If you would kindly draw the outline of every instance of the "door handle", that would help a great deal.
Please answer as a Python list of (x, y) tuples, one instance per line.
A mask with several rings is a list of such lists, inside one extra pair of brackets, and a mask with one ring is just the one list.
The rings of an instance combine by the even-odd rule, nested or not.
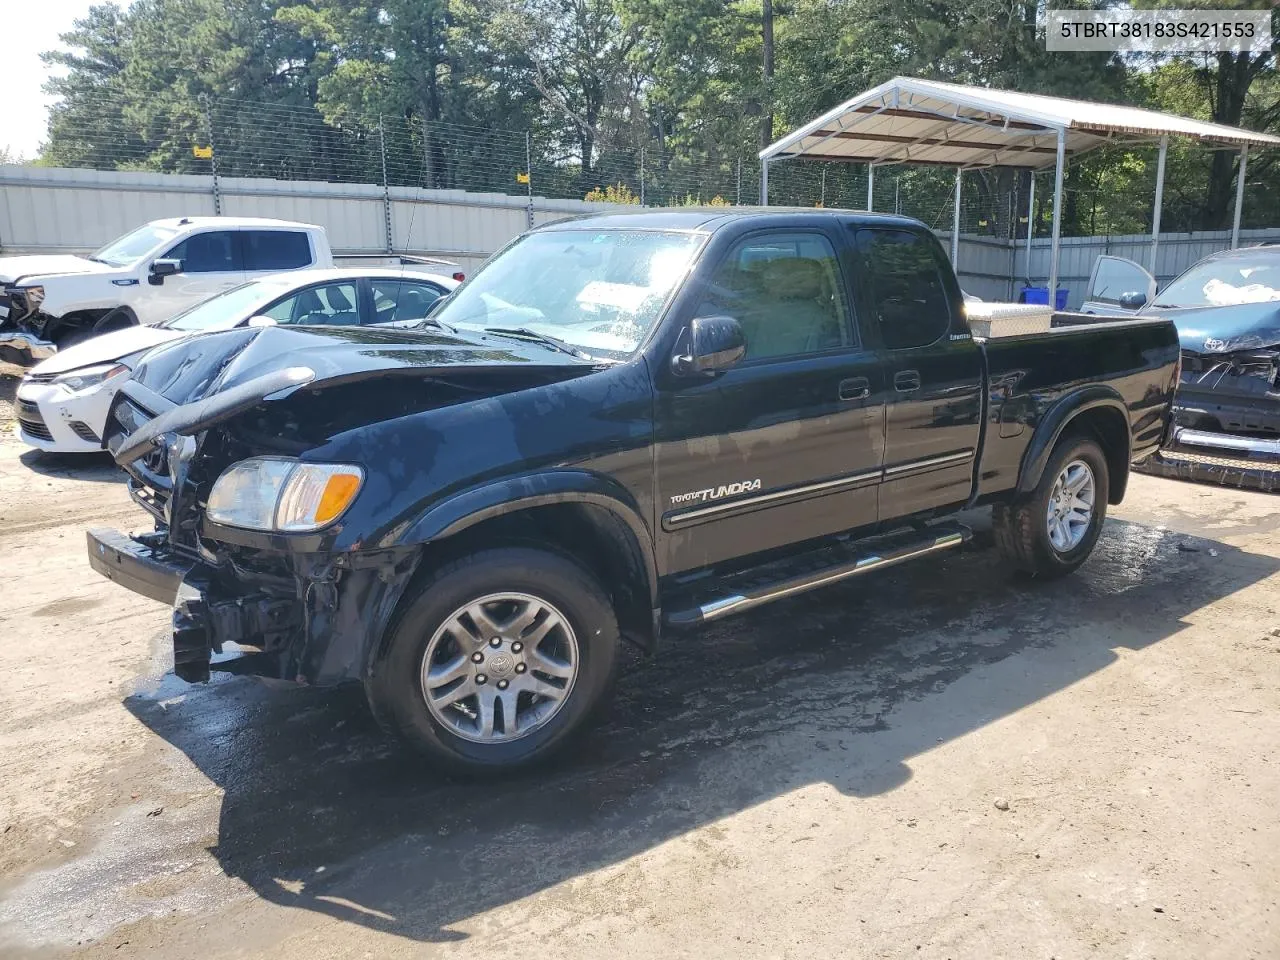
[(921, 385), (921, 380), (919, 372), (915, 370), (903, 370), (896, 373), (893, 380), (896, 392), (907, 393), (920, 389)]
[(870, 395), (870, 385), (867, 377), (853, 377), (841, 381), (839, 385), (839, 400), (844, 401), (851, 401), (865, 398)]

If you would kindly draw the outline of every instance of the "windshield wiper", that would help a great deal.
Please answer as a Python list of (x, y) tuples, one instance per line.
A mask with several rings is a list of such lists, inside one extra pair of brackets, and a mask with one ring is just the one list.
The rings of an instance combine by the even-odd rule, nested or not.
[(508, 328), (502, 327), (485, 327), (483, 332), (540, 343), (553, 349), (581, 359), (593, 359), (587, 354), (558, 338), (537, 332), (527, 327)]

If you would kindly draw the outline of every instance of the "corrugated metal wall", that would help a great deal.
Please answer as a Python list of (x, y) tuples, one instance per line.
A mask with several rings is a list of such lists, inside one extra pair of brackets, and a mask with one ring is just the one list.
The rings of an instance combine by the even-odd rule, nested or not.
[[(1059, 284), (1070, 291), (1068, 302), (1071, 307), (1078, 307), (1084, 298), (1093, 267), (1098, 256), (1109, 255), (1131, 259), (1150, 271), (1151, 239), (1149, 235), (1131, 236), (1064, 238), (1060, 241)], [(1157, 250), (1158, 261), (1154, 273), (1161, 288), (1197, 261), (1208, 255), (1230, 248), (1231, 231), (1206, 232), (1162, 234)], [(1031, 253), (1031, 284), (1042, 286), (1048, 283), (1051, 241), (1045, 237), (1033, 241)], [(1280, 229), (1241, 230), (1240, 242), (1243, 247), (1264, 242), (1280, 242)], [(1015, 293), (1022, 288), (1026, 267), (1026, 243), (1020, 240), (1015, 258)]]
[[(968, 237), (961, 233), (958, 255), (958, 266), (954, 264), (961, 287), (968, 293), (989, 301), (1008, 301), (1014, 296), (1011, 271), (1013, 250), (1008, 242), (979, 237)], [(937, 233), (945, 249), (950, 252), (950, 231)]]
[[(228, 215), (273, 217), (323, 225), (336, 253), (385, 251), (389, 227), (395, 251), (436, 255), (453, 259), (469, 271), (528, 226), (531, 206), (534, 223), (610, 208), (608, 204), (489, 193), (390, 187), (386, 205), (381, 186), (263, 179), (218, 178), (221, 211)], [(214, 214), (213, 178), (205, 176), (30, 167), (0, 166), (0, 252), (87, 252), (151, 219)], [(1016, 299), (1026, 274), (1025, 243), (961, 236), (958, 272), (963, 289), (986, 300)], [(1063, 238), (1060, 265), (1061, 284), (1070, 290), (1069, 304), (1079, 306), (1096, 257), (1105, 254), (1123, 256), (1146, 265), (1150, 247), (1149, 236)], [(1230, 233), (1162, 234), (1156, 274), (1162, 285), (1200, 258), (1230, 245)], [(1050, 240), (1033, 240), (1030, 275), (1034, 286), (1047, 283)], [(1280, 229), (1242, 231), (1242, 244), (1280, 240)], [(950, 234), (938, 233), (947, 250)]]
[[(568, 200), (395, 187), (389, 189), (389, 204), (384, 204), (383, 189), (376, 185), (236, 178), (218, 178), (221, 211), (224, 215), (270, 217), (312, 223), (325, 227), (335, 253), (381, 252), (387, 248), (389, 206), (392, 242), (397, 252), (445, 256), (472, 270), (497, 249), (528, 228), (530, 209), (536, 223), (576, 214), (611, 209), (611, 205)], [(215, 214), (212, 177), (33, 167), (0, 166), (0, 252), (8, 254), (48, 252), (88, 252), (152, 219)]]

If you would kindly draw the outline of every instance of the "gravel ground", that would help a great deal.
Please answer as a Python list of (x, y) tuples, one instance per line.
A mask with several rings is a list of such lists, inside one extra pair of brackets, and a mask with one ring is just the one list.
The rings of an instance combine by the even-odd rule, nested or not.
[(670, 641), (658, 659), (631, 663), (603, 726), (557, 768), (513, 781), (477, 785), (444, 781), (379, 736), (356, 690), (313, 691), (230, 677), (192, 688), (167, 675), (167, 610), (93, 576), (83, 558), (86, 525), (143, 526), (110, 462), (27, 454), (5, 434), (0, 446), (0, 956), (180, 958), (616, 957), (1274, 958), (1280, 955), (1280, 498), (1137, 476), (1091, 561), (1073, 578), (1045, 585), (1013, 579), (980, 545), (771, 606)]
[(6, 365), (0, 362), (0, 435), (9, 441), (16, 419), (14, 401), (16, 390), (20, 377), (5, 372)]

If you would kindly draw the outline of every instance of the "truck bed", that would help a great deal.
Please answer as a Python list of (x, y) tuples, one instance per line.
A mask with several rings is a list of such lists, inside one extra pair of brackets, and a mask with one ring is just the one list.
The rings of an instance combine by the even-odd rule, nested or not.
[[(980, 475), (980, 496), (987, 497), (1015, 484), (1033, 425), (1042, 422), (1057, 399), (1088, 383), (1098, 399), (1115, 398), (1128, 412), (1134, 457), (1153, 452), (1161, 444), (1167, 424), (1169, 395), (1174, 391), (1178, 349), (1171, 322), (1162, 318), (1118, 319), (1079, 314), (1055, 314), (1055, 325), (1047, 331), (976, 339), (983, 346), (989, 380), (989, 410)], [(1069, 318), (1068, 322), (1056, 323), (1059, 316)]]

